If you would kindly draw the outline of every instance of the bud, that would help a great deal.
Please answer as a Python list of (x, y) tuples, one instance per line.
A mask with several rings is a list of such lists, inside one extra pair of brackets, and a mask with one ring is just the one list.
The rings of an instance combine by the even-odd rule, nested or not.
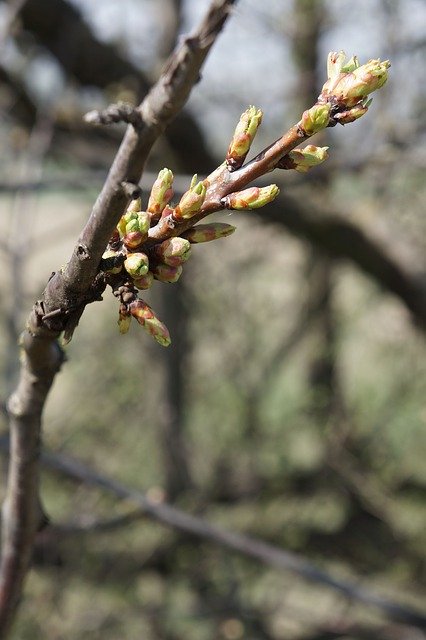
[(161, 263), (151, 267), (153, 275), (155, 279), (161, 282), (168, 283), (173, 283), (177, 282), (181, 275), (184, 268), (180, 265), (176, 266), (171, 266)]
[(221, 201), (227, 209), (241, 210), (248, 209), (250, 210), (262, 207), (274, 200), (276, 198), (280, 191), (277, 185), (273, 184), (266, 187), (252, 187), (239, 192), (232, 193), (224, 197)]
[(117, 229), (122, 239), (127, 234), (134, 232), (140, 232), (144, 234), (147, 234), (151, 224), (151, 216), (148, 212), (142, 211), (135, 212), (133, 211), (127, 211), (121, 218), (117, 226)]
[(179, 203), (176, 207), (173, 214), (176, 220), (191, 218), (199, 212), (203, 204), (206, 193), (206, 187), (202, 181), (197, 182), (197, 175), (195, 174), (192, 179), (190, 189), (184, 193)]
[(213, 223), (197, 225), (189, 229), (182, 234), (182, 237), (186, 238), (191, 244), (201, 243), (211, 241), (229, 236), (236, 230), (236, 227), (225, 223), (215, 222)]
[(130, 312), (133, 317), (135, 317), (139, 324), (144, 327), (147, 332), (154, 337), (157, 342), (163, 346), (170, 346), (171, 341), (169, 332), (167, 328), (159, 319), (155, 314), (151, 307), (141, 299), (138, 299), (130, 304)]
[(126, 258), (124, 262), (124, 266), (129, 275), (133, 277), (139, 277), (145, 275), (148, 271), (149, 267), (149, 263), (147, 255), (143, 253), (130, 253)]
[(306, 173), (310, 168), (318, 165), (325, 161), (328, 157), (327, 151), (329, 147), (318, 147), (314, 145), (308, 145), (301, 149), (296, 149), (289, 152), (288, 156), (292, 161), (294, 166), (292, 168), (301, 173)]
[(124, 313), (120, 308), (118, 322), (120, 334), (126, 334), (130, 328), (131, 320), (132, 319), (128, 312)]
[(172, 185), (174, 177), (172, 171), (164, 167), (159, 173), (152, 187), (147, 208), (148, 212), (152, 213), (155, 219), (159, 218), (165, 207), (169, 203), (173, 196), (173, 192)]
[(339, 112), (335, 115), (333, 117), (334, 120), (343, 125), (350, 123), (363, 116), (367, 111), (373, 99), (369, 99), (364, 105), (360, 103), (352, 108), (342, 112)]
[(148, 237), (148, 233), (142, 233), (139, 231), (133, 231), (126, 234), (123, 238), (123, 242), (126, 248), (132, 250), (137, 249)]
[(149, 289), (152, 285), (154, 280), (154, 277), (151, 271), (149, 271), (143, 276), (141, 276), (137, 278), (133, 278), (133, 283), (136, 288), (140, 290), (145, 290)]
[[(390, 66), (390, 62), (386, 60), (382, 62), (380, 59), (372, 59), (365, 64), (360, 66), (356, 66), (349, 64), (343, 67), (340, 74), (328, 80), (324, 85), (321, 94), (322, 98), (326, 100), (333, 98), (339, 103), (343, 104), (348, 108), (354, 106), (365, 99), (369, 94), (383, 86), (387, 80), (387, 70)], [(351, 67), (352, 71), (345, 71)]]
[(312, 136), (328, 126), (330, 115), (331, 105), (327, 104), (316, 104), (308, 110), (304, 111), (302, 118), (298, 124), (298, 125), (307, 136)]
[(327, 60), (327, 76), (329, 80), (336, 78), (342, 71), (342, 67), (346, 59), (346, 55), (344, 51), (340, 50), (342, 51), (336, 52), (329, 52)]
[(155, 246), (154, 249), (154, 254), (164, 263), (170, 266), (178, 266), (185, 262), (190, 257), (191, 249), (190, 243), (187, 239), (180, 237), (172, 237)]
[(100, 266), (101, 270), (107, 273), (116, 274), (120, 273), (122, 271), (123, 259), (123, 254), (117, 252), (112, 250), (106, 250), (102, 256), (102, 260)]
[(141, 206), (142, 208), (141, 202), (141, 198), (139, 197), (130, 201), (127, 210), (128, 213), (141, 211)]
[(234, 133), (227, 152), (226, 161), (230, 169), (234, 170), (241, 167), (250, 148), (254, 138), (261, 123), (263, 114), (261, 110), (251, 105), (241, 116)]

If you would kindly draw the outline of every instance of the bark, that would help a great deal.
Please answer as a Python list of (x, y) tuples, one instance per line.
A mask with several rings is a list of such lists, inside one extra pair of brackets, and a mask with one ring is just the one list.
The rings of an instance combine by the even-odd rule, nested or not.
[(23, 584), (29, 565), (35, 533), (41, 522), (38, 486), (39, 455), (41, 432), (41, 417), (47, 395), (63, 360), (62, 352), (56, 341), (60, 331), (70, 324), (74, 326), (88, 301), (99, 299), (102, 287), (95, 278), (103, 251), (141, 175), (148, 154), (155, 140), (182, 107), (199, 75), (200, 69), (215, 39), (222, 29), (234, 0), (213, 0), (206, 16), (193, 36), (186, 39), (171, 58), (163, 75), (140, 106), (140, 127), (129, 127), (101, 194), (75, 248), (70, 261), (62, 272), (53, 276), (47, 285), (43, 299), (36, 304), (28, 320), (28, 325), (23, 337), (20, 382), (9, 402), (11, 437), (11, 451), (6, 499), (4, 505), (2, 562), (0, 572), (0, 637), (7, 637), (20, 600)]

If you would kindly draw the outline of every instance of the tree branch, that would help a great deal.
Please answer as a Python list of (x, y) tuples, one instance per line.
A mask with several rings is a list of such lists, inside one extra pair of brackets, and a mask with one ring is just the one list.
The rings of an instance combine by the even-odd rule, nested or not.
[(5, 638), (9, 632), (20, 598), (24, 579), (29, 566), (34, 537), (40, 522), (38, 494), (38, 465), (42, 413), (47, 395), (63, 360), (63, 353), (55, 341), (67, 323), (76, 324), (87, 301), (99, 299), (102, 288), (95, 278), (103, 251), (128, 201), (128, 190), (122, 184), (139, 182), (149, 151), (157, 138), (182, 107), (199, 76), (200, 69), (215, 39), (222, 29), (234, 0), (213, 0), (206, 16), (193, 36), (186, 38), (170, 59), (167, 68), (139, 108), (144, 124), (142, 129), (129, 126), (103, 189), (75, 248), (70, 261), (64, 271), (53, 276), (47, 285), (43, 300), (36, 304), (28, 320), (28, 325), (22, 340), (23, 353), (19, 385), (8, 404), (11, 432), (11, 451), (6, 498), (3, 509), (3, 543), (0, 576), (0, 637)]
[[(42, 452), (41, 459), (43, 464), (69, 478), (97, 487), (124, 500), (129, 500), (149, 517), (165, 525), (189, 535), (195, 536), (235, 551), (277, 569), (288, 570), (308, 580), (322, 584), (341, 593), (347, 598), (379, 609), (392, 620), (411, 624), (420, 628), (426, 628), (426, 617), (414, 610), (381, 597), (363, 587), (332, 576), (312, 563), (301, 555), (280, 549), (253, 537), (227, 530), (212, 524), (199, 517), (187, 513), (166, 503), (159, 503), (150, 499), (145, 495), (94, 471), (80, 462), (65, 455)], [(5, 445), (4, 441), (0, 440), (0, 448), (4, 449)]]
[(339, 216), (317, 210), (312, 206), (308, 208), (291, 197), (280, 195), (277, 200), (259, 215), (265, 220), (285, 226), (291, 233), (308, 241), (333, 258), (351, 261), (374, 280), (382, 287), (397, 296), (411, 312), (418, 326), (424, 330), (426, 329), (426, 279), (421, 272), (415, 273), (412, 266), (406, 263), (401, 256), (396, 256), (379, 242), (367, 234), (359, 227)]

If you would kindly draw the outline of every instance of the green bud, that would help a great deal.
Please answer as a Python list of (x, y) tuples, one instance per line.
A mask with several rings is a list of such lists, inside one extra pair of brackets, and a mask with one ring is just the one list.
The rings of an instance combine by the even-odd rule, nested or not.
[(149, 263), (148, 258), (145, 253), (130, 253), (125, 259), (124, 266), (129, 275), (133, 277), (139, 277), (145, 275), (148, 271), (149, 267)]
[(131, 200), (128, 206), (127, 211), (128, 213), (137, 212), (141, 211), (141, 199), (139, 196), (138, 198)]
[(336, 114), (333, 119), (339, 123), (343, 125), (350, 123), (363, 116), (367, 111), (373, 99), (369, 99), (364, 105), (361, 103), (347, 110)]
[(120, 309), (118, 322), (120, 334), (126, 334), (128, 331), (130, 327), (132, 316), (127, 313), (123, 313)]
[(388, 74), (387, 70), (390, 66), (390, 62), (386, 60), (382, 62), (380, 59), (372, 59), (363, 65), (359, 66), (357, 59), (354, 58), (355, 62), (342, 67), (341, 73), (336, 76), (329, 79), (324, 85), (321, 94), (322, 99), (327, 100), (331, 98), (347, 107), (348, 109), (363, 101), (369, 94), (382, 87), (387, 80)]
[(165, 325), (161, 322), (152, 309), (146, 302), (140, 299), (138, 299), (131, 303), (129, 309), (132, 316), (135, 317), (138, 322), (157, 342), (163, 346), (169, 346), (171, 342), (169, 331)]
[(152, 187), (148, 203), (147, 211), (154, 215), (155, 220), (159, 218), (165, 207), (171, 200), (173, 196), (173, 192), (172, 185), (174, 177), (172, 171), (164, 167), (159, 173)]
[(186, 238), (192, 244), (207, 242), (226, 237), (232, 234), (236, 229), (236, 227), (225, 223), (215, 222), (213, 223), (197, 225), (189, 229), (182, 234), (182, 237)]
[(308, 137), (317, 133), (327, 127), (329, 122), (330, 116), (331, 105), (327, 104), (316, 104), (308, 110), (304, 111), (302, 118), (298, 125)]
[(251, 105), (241, 116), (234, 133), (227, 152), (226, 161), (229, 167), (234, 170), (242, 166), (246, 156), (249, 151), (254, 138), (261, 123), (263, 114), (261, 110)]
[(133, 231), (126, 234), (123, 238), (123, 242), (126, 248), (132, 250), (136, 249), (141, 246), (141, 245), (148, 237), (148, 233), (142, 233), (139, 231)]
[(187, 239), (180, 237), (172, 237), (155, 246), (154, 251), (155, 254), (161, 261), (170, 266), (178, 266), (185, 262), (190, 257), (191, 249), (190, 243)]
[(122, 239), (127, 234), (138, 231), (146, 235), (151, 225), (151, 214), (144, 211), (139, 211), (137, 212), (128, 210), (121, 218), (117, 226), (117, 229)]
[(333, 80), (337, 78), (342, 72), (347, 73), (352, 71), (360, 66), (357, 57), (353, 55), (346, 63), (346, 55), (344, 51), (337, 52), (329, 52), (327, 60), (327, 74), (328, 80)]
[(256, 187), (251, 187), (242, 191), (229, 194), (230, 195), (224, 197), (221, 202), (228, 209), (241, 210), (248, 209), (250, 210), (262, 207), (274, 200), (276, 198), (280, 191), (277, 185), (273, 184), (262, 188)]
[(116, 274), (120, 273), (122, 270), (122, 264), (116, 265), (117, 260), (122, 254), (112, 250), (107, 250), (102, 254), (101, 270), (107, 273)]
[(180, 265), (176, 266), (171, 266), (164, 263), (160, 263), (152, 267), (151, 268), (154, 278), (159, 281), (166, 283), (173, 283), (177, 282), (181, 275), (184, 268)]
[(143, 276), (141, 276), (137, 278), (133, 278), (133, 283), (136, 288), (140, 290), (145, 290), (149, 289), (152, 285), (154, 280), (154, 277), (151, 271), (149, 271)]
[(179, 203), (174, 210), (173, 215), (176, 220), (191, 218), (199, 212), (203, 204), (206, 193), (206, 187), (202, 181), (197, 182), (197, 175), (195, 175), (191, 182), (190, 189), (184, 193)]
[(308, 145), (301, 149), (297, 149), (290, 151), (288, 155), (294, 164), (293, 168), (298, 172), (305, 173), (311, 168), (320, 164), (325, 161), (328, 157), (327, 151), (329, 147), (318, 147), (314, 145)]

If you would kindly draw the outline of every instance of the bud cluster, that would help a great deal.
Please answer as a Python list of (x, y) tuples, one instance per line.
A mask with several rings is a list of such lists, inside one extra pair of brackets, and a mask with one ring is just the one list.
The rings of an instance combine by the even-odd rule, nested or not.
[(138, 297), (138, 291), (147, 290), (152, 286), (155, 280), (166, 283), (175, 283), (181, 276), (184, 264), (191, 255), (192, 245), (226, 237), (236, 229), (231, 225), (216, 222), (182, 229), (182, 236), (173, 236), (155, 244), (147, 243), (150, 228), (156, 225), (160, 219), (168, 217), (171, 222), (170, 227), (189, 220), (199, 212), (204, 201), (207, 188), (205, 184), (194, 176), (189, 187), (176, 206), (170, 204), (173, 193), (173, 173), (167, 168), (160, 171), (151, 189), (146, 211), (142, 210), (141, 198), (133, 199), (120, 219), (103, 256), (100, 266), (106, 281), (112, 288), (120, 303), (118, 321), (120, 333), (127, 333), (133, 316), (161, 345), (166, 346), (171, 342), (167, 329), (147, 304)]
[(120, 304), (118, 325), (121, 333), (127, 333), (133, 317), (163, 346), (170, 344), (169, 332), (148, 304), (138, 297), (138, 292), (149, 289), (155, 280), (166, 283), (177, 282), (192, 251), (192, 245), (227, 237), (235, 231), (235, 226), (219, 222), (196, 224), (203, 217), (220, 209), (239, 210), (254, 210), (272, 202), (280, 193), (276, 183), (263, 187), (252, 186), (235, 191), (236, 185), (243, 186), (274, 168), (291, 169), (304, 173), (326, 160), (328, 156), (328, 147), (307, 146), (296, 148), (299, 143), (329, 126), (349, 123), (365, 114), (371, 101), (368, 96), (386, 82), (389, 61), (372, 60), (361, 66), (354, 55), (348, 62), (343, 52), (331, 52), (328, 58), (328, 77), (316, 104), (302, 114), (301, 120), (283, 136), (248, 163), (243, 164), (262, 120), (262, 111), (251, 105), (241, 116), (231, 139), (225, 160), (203, 181), (194, 174), (188, 189), (176, 204), (172, 204), (174, 175), (168, 168), (162, 169), (153, 183), (145, 211), (139, 198), (132, 200), (126, 212), (122, 215), (103, 255), (100, 267), (106, 284), (110, 285)]
[(341, 51), (328, 53), (327, 70), (328, 78), (323, 86), (317, 102), (312, 108), (304, 112), (298, 125), (301, 131), (307, 136), (311, 136), (328, 126), (333, 126), (338, 123), (343, 125), (352, 122), (361, 117), (367, 112), (371, 103), (370, 94), (380, 88), (386, 83), (390, 64), (389, 60), (371, 59), (362, 66), (355, 55), (346, 62), (346, 54)]

